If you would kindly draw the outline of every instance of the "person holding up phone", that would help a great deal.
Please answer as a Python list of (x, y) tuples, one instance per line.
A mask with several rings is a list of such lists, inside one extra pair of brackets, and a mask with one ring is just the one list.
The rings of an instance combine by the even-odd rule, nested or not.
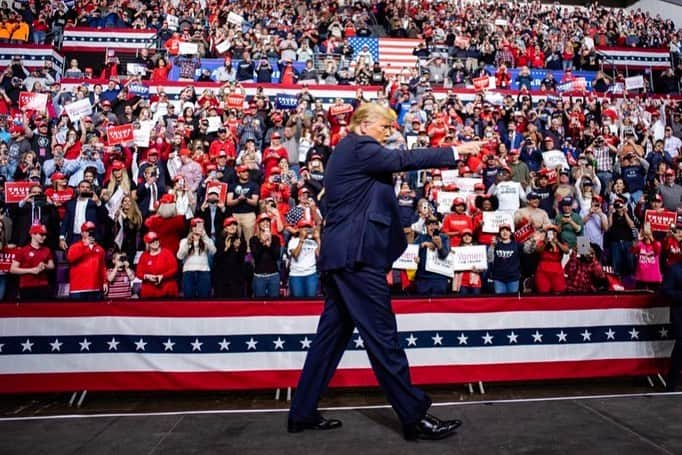
[(564, 254), (570, 252), (570, 247), (560, 239), (560, 228), (555, 225), (548, 225), (534, 238), (523, 247), (528, 252), (534, 252), (539, 254), (539, 260), (535, 276), (535, 288), (538, 293), (560, 293), (565, 291), (567, 286), (561, 261)]
[(573, 198), (569, 197), (564, 197), (559, 203), (559, 213), (555, 219), (555, 223), (559, 228), (559, 237), (561, 241), (566, 243), (570, 248), (575, 249), (577, 242), (577, 237), (583, 233), (583, 221), (579, 214), (575, 213), (573, 210)]

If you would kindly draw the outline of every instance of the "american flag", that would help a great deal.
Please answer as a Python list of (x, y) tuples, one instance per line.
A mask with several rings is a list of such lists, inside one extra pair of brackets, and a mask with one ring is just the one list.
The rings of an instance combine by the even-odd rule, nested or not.
[(12, 57), (17, 56), (21, 57), (24, 65), (27, 69), (42, 68), (44, 64), (44, 61), (48, 60), (52, 62), (55, 69), (61, 74), (63, 71), (64, 57), (54, 50), (52, 46), (44, 45), (22, 45), (0, 44), (0, 67), (5, 68), (11, 64)]
[(371, 54), (374, 62), (380, 62), (383, 69), (387, 75), (400, 73), (405, 68), (412, 68), (418, 63), (418, 58), (411, 54), (417, 45), (424, 42), (422, 39), (381, 38), (380, 38), (351, 37), (349, 42), (354, 51), (354, 59), (364, 46), (368, 46), (368, 50)]
[(133, 52), (143, 47), (150, 48), (156, 48), (156, 32), (153, 30), (143, 30), (119, 28), (94, 29), (86, 27), (65, 28), (62, 45), (62, 50), (66, 52), (100, 52), (110, 49), (114, 49), (118, 52)]
[(671, 57), (668, 49), (658, 49), (623, 47), (600, 47), (596, 49), (598, 54), (602, 57), (602, 62), (606, 67), (614, 66), (620, 69), (665, 69), (671, 67)]
[[(315, 342), (315, 332), (322, 304), (316, 301), (228, 302), (211, 301), (183, 302), (156, 302), (134, 301), (95, 305), (77, 303), (0, 305), (0, 378), (5, 393), (93, 390), (199, 390), (272, 388), (294, 386), (308, 350)], [(641, 295), (616, 295), (610, 296), (495, 298), (459, 299), (416, 299), (394, 300), (400, 339), (410, 361), (412, 378), (416, 383), (427, 384), (654, 374), (663, 367), (672, 347), (668, 307), (656, 303), (654, 297)], [(332, 386), (367, 386), (376, 384), (360, 333), (353, 333)]]
[(304, 218), (305, 214), (305, 208), (298, 206), (293, 207), (286, 213), (285, 218), (288, 224), (294, 226), (302, 219)]

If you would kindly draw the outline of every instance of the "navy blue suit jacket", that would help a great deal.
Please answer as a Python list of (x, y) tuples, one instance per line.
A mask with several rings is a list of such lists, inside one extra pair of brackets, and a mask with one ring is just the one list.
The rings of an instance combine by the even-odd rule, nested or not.
[(319, 262), (320, 271), (327, 271), (364, 264), (373, 267), (388, 270), (408, 245), (400, 222), (398, 205), (393, 184), (392, 173), (401, 171), (455, 166), (456, 162), (451, 148), (418, 149), (402, 151), (386, 149), (371, 137), (351, 133), (338, 143), (328, 162), (324, 180), (326, 215)]
[[(104, 237), (105, 223), (107, 215), (107, 211), (103, 203), (99, 207), (94, 201), (89, 200), (86, 206), (85, 217), (86, 221), (91, 221), (96, 225), (95, 238), (98, 243), (102, 242)], [(60, 235), (65, 237), (65, 239), (70, 246), (72, 242), (75, 216), (75, 212), (77, 199), (71, 199), (65, 204), (66, 212), (60, 228)], [(76, 228), (80, 231), (80, 225)]]

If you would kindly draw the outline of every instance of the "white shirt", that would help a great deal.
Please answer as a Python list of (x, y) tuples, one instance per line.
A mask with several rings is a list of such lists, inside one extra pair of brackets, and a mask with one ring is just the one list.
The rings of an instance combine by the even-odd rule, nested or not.
[(292, 251), (298, 247), (300, 241), (300, 237), (294, 237), (290, 239), (287, 247), (288, 253), (291, 258), (290, 267), (290, 276), (307, 276), (316, 273), (316, 256), (315, 252), (317, 248), (317, 242), (312, 239), (306, 239), (300, 252), (298, 258), (293, 258)]
[(682, 140), (675, 136), (671, 136), (664, 139), (664, 150), (668, 152), (674, 160), (679, 154), (679, 150), (682, 145)]
[(76, 201), (75, 211), (74, 215), (73, 232), (75, 234), (80, 234), (80, 229), (82, 224), (86, 222), (86, 213), (87, 203), (90, 199), (84, 199), (78, 198)]

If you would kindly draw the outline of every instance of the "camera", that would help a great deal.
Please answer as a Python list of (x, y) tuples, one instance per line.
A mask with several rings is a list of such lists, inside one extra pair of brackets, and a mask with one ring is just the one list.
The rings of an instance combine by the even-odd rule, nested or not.
[(439, 236), (440, 234), (440, 229), (437, 228), (433, 230), (433, 232), (432, 236), (435, 237)]
[(550, 240), (554, 240), (555, 236), (555, 235), (554, 231), (548, 231), (546, 234), (547, 240), (552, 241)]

